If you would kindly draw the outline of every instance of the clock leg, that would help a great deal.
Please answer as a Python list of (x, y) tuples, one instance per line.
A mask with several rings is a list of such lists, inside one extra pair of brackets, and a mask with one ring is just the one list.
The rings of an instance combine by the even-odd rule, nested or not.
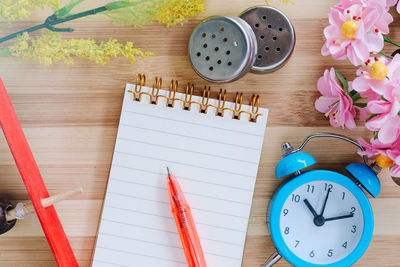
[(259, 267), (268, 267), (272, 266), (279, 261), (282, 257), (277, 251), (273, 253), (264, 264)]

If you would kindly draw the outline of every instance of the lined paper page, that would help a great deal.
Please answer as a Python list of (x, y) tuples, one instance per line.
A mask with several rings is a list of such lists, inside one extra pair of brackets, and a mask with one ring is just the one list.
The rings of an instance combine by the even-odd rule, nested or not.
[[(269, 110), (262, 109), (256, 123), (248, 122), (248, 115), (242, 113), (241, 120), (233, 119), (231, 111), (226, 111), (223, 117), (215, 115), (215, 109), (210, 107), (206, 114), (200, 113), (197, 105), (193, 105), (191, 111), (183, 110), (181, 102), (176, 101), (173, 108), (166, 106), (166, 100), (160, 97), (157, 105), (150, 104), (148, 96), (143, 95), (140, 102), (133, 100), (133, 95), (127, 90), (134, 90), (135, 85), (127, 84), (114, 153), (92, 267), (115, 266), (151, 266), (164, 267), (187, 266), (180, 240), (170, 206), (167, 185), (167, 165), (176, 176), (190, 206), (208, 267), (241, 266), (247, 228), (261, 150)], [(201, 102), (201, 97), (193, 96), (192, 101)], [(225, 107), (233, 108), (234, 104), (227, 101)], [(168, 96), (168, 91), (160, 90), (159, 94)], [(184, 94), (177, 93), (176, 98), (184, 99)], [(142, 91), (151, 92), (151, 88), (143, 87)], [(217, 105), (217, 101), (210, 99), (209, 104)], [(242, 105), (242, 110), (250, 110), (251, 107)]]

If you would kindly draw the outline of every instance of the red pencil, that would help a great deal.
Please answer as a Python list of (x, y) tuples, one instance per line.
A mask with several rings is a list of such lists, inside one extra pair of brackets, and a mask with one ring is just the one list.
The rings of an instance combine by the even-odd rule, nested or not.
[(171, 206), (172, 211), (177, 227), (187, 262), (189, 267), (206, 267), (206, 263), (197, 232), (192, 216), (189, 206), (185, 198), (177, 180), (175, 176), (170, 174), (168, 167), (167, 168), (168, 174), (167, 178), (169, 195)]

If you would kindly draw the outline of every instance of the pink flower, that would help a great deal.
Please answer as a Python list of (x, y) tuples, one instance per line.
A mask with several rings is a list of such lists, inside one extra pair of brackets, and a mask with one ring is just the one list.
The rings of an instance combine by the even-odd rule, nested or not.
[(373, 118), (366, 123), (366, 126), (369, 130), (378, 132), (378, 139), (381, 143), (386, 144), (392, 143), (399, 138), (400, 134), (400, 118), (399, 114), (400, 110), (400, 87), (396, 87), (391, 89), (389, 93), (383, 96), (387, 99), (383, 100), (377, 100), (369, 101), (367, 107), (368, 111), (373, 114), (377, 114), (377, 116)]
[(347, 58), (355, 65), (359, 65), (368, 60), (370, 52), (377, 53), (382, 50), (384, 43), (381, 32), (388, 32), (388, 24), (393, 20), (386, 10), (384, 4), (379, 4), (378, 0), (343, 0), (336, 6), (331, 7), (329, 14), (329, 19), (330, 25), (324, 29), (324, 33), (326, 41), (321, 50), (322, 55), (331, 55), (335, 59), (342, 60)]
[(400, 84), (400, 54), (396, 54), (392, 61), (386, 57), (372, 58), (368, 59), (358, 70), (357, 73), (358, 77), (353, 81), (353, 87), (357, 92), (367, 94), (369, 98), (373, 98), (379, 95), (386, 95), (391, 88), (397, 84)]
[(400, 177), (400, 165), (396, 165), (398, 164), (395, 165), (390, 168), (390, 175), (393, 177)]
[(360, 112), (360, 119), (365, 119), (366, 115), (365, 109), (360, 108), (353, 105), (352, 99), (349, 95), (344, 92), (336, 76), (334, 68), (329, 69), (331, 70), (325, 70), (324, 75), (318, 81), (318, 89), (322, 95), (319, 99), (316, 100), (315, 105), (316, 109), (320, 112), (324, 113), (325, 117), (329, 117), (330, 123), (333, 127), (343, 127), (345, 126), (350, 129), (355, 129), (356, 125), (354, 119), (356, 112), (357, 108)]
[(396, 3), (399, 1), (397, 0), (386, 0), (386, 8), (388, 9), (393, 6), (397, 4)]
[(372, 138), (369, 143), (363, 139), (359, 137), (358, 142), (363, 148), (364, 146), (365, 151), (358, 150), (359, 155), (364, 155), (370, 158), (375, 158), (379, 154), (387, 157), (394, 161), (394, 165), (391, 167), (390, 172), (391, 176), (400, 177), (400, 139), (395, 140), (393, 143), (387, 144), (382, 143), (377, 139)]
[[(367, 102), (374, 100), (381, 100), (381, 96), (375, 92), (370, 89), (369, 90), (363, 91), (359, 91), (360, 96), (363, 98), (367, 98)], [(354, 86), (353, 84), (353, 89), (355, 89)], [(354, 84), (354, 81), (353, 82)]]
[[(363, 0), (365, 6), (371, 7), (376, 9), (381, 15), (380, 18), (376, 20), (376, 21), (372, 27), (373, 30), (377, 30), (381, 32), (383, 34), (388, 34), (389, 32), (389, 24), (393, 22), (393, 18), (391, 14), (387, 11), (389, 10), (384, 0)], [(393, 0), (388, 0), (391, 1)]]
[(391, 7), (397, 4), (397, 5), (396, 9), (399, 14), (400, 12), (400, 1), (398, 4), (398, 0), (386, 0), (386, 8), (387, 10)]
[[(393, 16), (387, 11), (389, 10), (388, 3), (385, 3), (385, 0), (341, 0), (337, 6), (344, 10), (351, 9), (353, 5), (362, 5), (361, 17), (367, 15), (366, 12), (371, 12), (371, 10), (375, 10), (381, 16), (375, 17), (376, 21), (369, 30), (377, 32), (377, 30), (384, 34), (389, 34), (389, 24), (393, 22)], [(393, 0), (388, 0), (389, 2), (393, 2)], [(361, 16), (358, 13), (357, 16)], [(355, 14), (351, 14), (354, 16)]]

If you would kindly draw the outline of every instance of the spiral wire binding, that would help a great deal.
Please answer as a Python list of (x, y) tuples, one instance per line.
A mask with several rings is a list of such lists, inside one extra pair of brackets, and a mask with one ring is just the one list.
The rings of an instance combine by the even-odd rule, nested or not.
[(145, 86), (146, 80), (146, 76), (143, 74), (138, 74), (136, 79), (135, 88), (133, 92), (131, 90), (131, 93), (133, 93), (133, 99), (137, 101), (140, 101), (142, 96), (143, 92), (141, 92), (142, 88), (142, 86)]
[(192, 84), (188, 83), (186, 87), (185, 96), (184, 109), (190, 111), (192, 102), (191, 100), (192, 98), (194, 88), (194, 84)]
[(219, 116), (223, 117), (224, 113), (224, 109), (226, 98), (226, 91), (225, 89), (223, 93), (221, 88), (220, 91), (218, 99), (218, 106), (216, 108), (216, 115)]
[(162, 83), (162, 79), (157, 77), (155, 77), (154, 81), (151, 95), (150, 100), (151, 104), (157, 104), (158, 102), (158, 98), (159, 90), (161, 89)]
[(150, 104), (157, 104), (160, 97), (166, 99), (166, 106), (170, 107), (174, 107), (175, 101), (179, 101), (182, 102), (184, 110), (191, 110), (193, 104), (198, 104), (200, 113), (206, 113), (210, 107), (214, 108), (216, 116), (224, 117), (224, 113), (227, 109), (232, 112), (232, 119), (239, 119), (243, 113), (248, 114), (250, 122), (256, 122), (258, 117), (264, 115), (259, 112), (259, 95), (253, 95), (251, 101), (250, 100), (251, 112), (243, 110), (242, 111), (243, 93), (237, 92), (234, 104), (234, 108), (225, 107), (226, 99), (226, 90), (220, 89), (217, 106), (209, 103), (211, 88), (206, 86), (204, 87), (201, 102), (192, 101), (192, 99), (194, 88), (194, 84), (187, 83), (185, 91), (185, 95), (184, 99), (175, 98), (178, 87), (178, 81), (174, 80), (171, 80), (168, 93), (168, 96), (160, 95), (159, 91), (162, 85), (162, 78), (155, 77), (151, 93), (146, 92), (142, 92), (142, 88), (146, 83), (146, 78), (145, 74), (138, 74), (137, 76), (134, 90), (128, 90), (128, 92), (133, 93), (133, 101), (141, 101), (142, 95), (147, 95), (150, 99)]

